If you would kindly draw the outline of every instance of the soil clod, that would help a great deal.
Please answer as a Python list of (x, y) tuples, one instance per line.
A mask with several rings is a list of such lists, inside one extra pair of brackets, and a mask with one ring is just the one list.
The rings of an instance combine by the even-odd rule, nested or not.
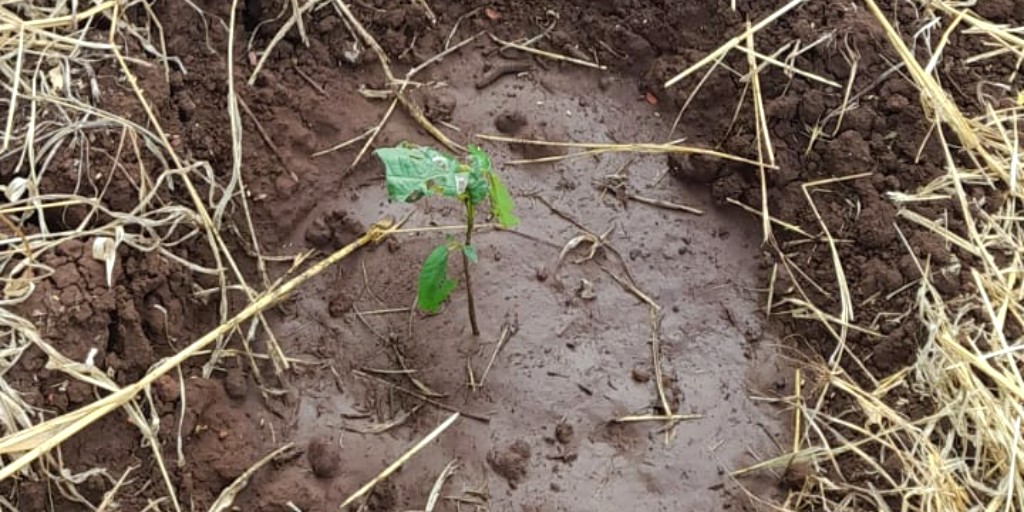
[(522, 114), (518, 112), (503, 112), (495, 118), (495, 126), (499, 132), (508, 135), (517, 135), (521, 129), (526, 126), (528, 122)]
[(504, 76), (528, 71), (533, 67), (529, 61), (513, 61), (495, 65), (488, 70), (478, 79), (475, 85), (477, 89), (484, 89), (493, 84), (499, 79)]
[(318, 218), (310, 225), (305, 234), (306, 241), (316, 248), (324, 250), (331, 250), (339, 248), (349, 243), (364, 232), (364, 228), (352, 217), (345, 211), (335, 210), (329, 212)]
[(242, 367), (237, 364), (228, 369), (224, 382), (225, 390), (230, 398), (237, 400), (244, 399), (248, 391), (248, 386), (245, 374)]
[(307, 449), (307, 458), (314, 475), (319, 478), (326, 479), (332, 478), (339, 474), (341, 459), (341, 454), (340, 449), (335, 442), (322, 438), (317, 438), (310, 442)]
[(353, 298), (345, 292), (339, 292), (331, 299), (328, 305), (328, 313), (333, 318), (338, 318), (343, 316), (351, 310), (353, 303)]
[(631, 372), (631, 376), (634, 381), (638, 383), (645, 383), (649, 382), (651, 378), (651, 374), (649, 370), (639, 367), (634, 367)]
[(165, 403), (174, 403), (180, 398), (180, 386), (178, 381), (174, 377), (165, 374), (159, 378), (154, 383), (154, 387), (158, 398)]
[(502, 449), (495, 449), (488, 453), (487, 461), (494, 472), (506, 480), (512, 489), (516, 489), (525, 477), (531, 456), (531, 450), (529, 444), (524, 440), (520, 439)]
[(443, 121), (447, 122), (451, 120), (458, 103), (456, 98), (451, 92), (440, 90), (442, 91), (435, 91), (426, 96), (424, 103), (424, 113), (431, 121)]
[(572, 442), (574, 435), (574, 430), (573, 426), (565, 422), (561, 422), (556, 426), (555, 433), (555, 439), (560, 443), (564, 445), (570, 444)]

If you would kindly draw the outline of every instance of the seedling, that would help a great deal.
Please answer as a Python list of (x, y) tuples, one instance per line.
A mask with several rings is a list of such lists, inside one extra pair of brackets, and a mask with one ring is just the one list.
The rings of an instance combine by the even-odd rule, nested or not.
[(428, 313), (436, 313), (458, 285), (447, 273), (449, 254), (457, 252), (462, 254), (470, 323), (473, 335), (479, 335), (469, 264), (478, 262), (477, 252), (472, 242), (477, 207), (487, 201), (496, 224), (507, 229), (519, 223), (513, 212), (514, 206), (511, 196), (492, 167), (490, 157), (478, 147), (469, 145), (467, 161), (462, 162), (450, 155), (431, 148), (403, 143), (396, 147), (379, 149), (374, 152), (385, 166), (387, 191), (390, 199), (411, 203), (429, 195), (441, 196), (458, 200), (463, 205), (466, 226), (462, 243), (451, 237), (434, 249), (423, 262), (418, 279), (417, 302), (419, 308)]

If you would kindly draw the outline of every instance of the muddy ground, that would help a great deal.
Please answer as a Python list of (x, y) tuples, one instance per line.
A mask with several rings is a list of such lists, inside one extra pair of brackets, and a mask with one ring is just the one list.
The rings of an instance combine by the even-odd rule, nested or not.
[[(732, 481), (726, 474), (791, 446), (790, 414), (754, 398), (792, 394), (792, 373), (775, 349), (803, 361), (830, 357), (835, 343), (815, 323), (764, 320), (767, 275), (782, 256), (801, 266), (800, 286), (826, 311), (837, 311), (835, 275), (825, 243), (786, 244), (797, 237), (781, 228), (774, 231), (785, 256), (765, 249), (758, 218), (730, 204), (728, 198), (759, 208), (762, 194), (754, 167), (702, 158), (607, 155), (512, 167), (509, 160), (558, 155), (550, 149), (475, 140), (493, 155), (516, 198), (522, 225), (514, 232), (481, 232), (474, 280), (483, 335), (472, 337), (465, 318), (465, 294), (458, 290), (441, 315), (409, 314), (418, 264), (442, 234), (401, 235), (324, 272), (273, 313), (276, 333), (297, 369), (278, 380), (263, 371), (270, 393), (263, 393), (243, 361), (229, 358), (210, 380), (197, 378), (199, 363), (184, 369), (186, 409), (181, 419), (177, 377), (161, 381), (156, 397), (167, 460), (175, 461), (176, 428), (181, 420), (186, 464), (170, 468), (182, 503), (204, 511), (225, 486), (270, 450), (293, 441), (297, 452), (260, 470), (236, 501), (239, 511), (329, 511), (442, 421), (449, 412), (397, 391), (422, 385), (441, 404), (468, 414), (369, 496), (366, 510), (421, 510), (441, 469), (453, 458), (460, 462), (436, 510), (483, 505), (494, 510), (745, 509), (740, 483), (769, 501), (797, 481), (776, 472)], [(751, 158), (757, 155), (749, 98), (733, 122), (744, 84), (727, 70), (713, 73), (670, 134), (674, 117), (701, 75), (666, 91), (660, 84), (778, 6), (773, 2), (680, 2), (493, 2), (481, 10), (467, 2), (430, 1), (437, 24), (415, 2), (356, 2), (351, 8), (387, 51), (398, 74), (442, 50), (457, 21), (453, 42), (486, 30), (507, 39), (531, 36), (556, 23), (543, 48), (609, 66), (603, 71), (502, 52), (484, 35), (423, 73), (410, 95), (450, 138), (465, 144), (481, 133), (565, 141), (658, 142), (674, 139)], [(804, 197), (802, 182), (869, 173), (822, 189), (812, 197), (838, 246), (861, 323), (879, 336), (853, 332), (849, 347), (879, 378), (913, 361), (917, 331), (900, 316), (913, 304), (909, 292), (890, 294), (919, 275), (892, 225), (899, 222), (912, 247), (939, 267), (970, 257), (947, 247), (934, 235), (902, 224), (884, 193), (918, 187), (940, 172), (943, 157), (934, 141), (921, 145), (929, 131), (912, 84), (897, 71), (881, 77), (894, 60), (874, 20), (862, 9), (811, 1), (757, 36), (766, 53), (798, 37), (806, 45), (829, 33), (833, 39), (797, 57), (797, 66), (844, 85), (856, 52), (858, 105), (835, 126), (844, 91), (768, 68), (761, 83), (778, 170), (767, 173), (768, 204), (774, 216), (818, 235), (822, 226)], [(291, 255), (313, 248), (321, 255), (342, 246), (380, 218), (408, 213), (412, 206), (387, 202), (380, 164), (371, 157), (349, 170), (359, 145), (313, 158), (312, 154), (358, 135), (377, 123), (389, 102), (364, 98), (359, 87), (382, 88), (385, 82), (372, 51), (353, 51), (353, 39), (330, 3), (306, 16), (308, 48), (295, 28), (277, 45), (252, 87), (245, 83), (258, 56), (283, 23), (278, 2), (250, 0), (240, 4), (236, 75), (239, 94), (272, 141), (272, 149), (246, 115), (243, 164), (264, 255)], [(122, 383), (134, 382), (152, 363), (214, 327), (214, 311), (190, 291), (204, 279), (154, 255), (124, 253), (111, 288), (83, 245), (65, 244), (44, 262), (58, 270), (20, 311), (38, 321), (45, 338), (71, 359), (82, 360), (97, 346), (96, 363)], [(198, 2), (206, 18), (183, 3), (155, 4), (170, 54), (180, 57), (186, 72), (144, 68), (137, 70), (166, 128), (190, 159), (207, 160), (222, 177), (230, 166), (230, 138), (225, 103), (226, 2)], [(135, 479), (120, 497), (122, 510), (139, 510), (163, 489), (149, 450), (120, 412), (109, 416), (62, 446), (63, 462), (74, 471), (103, 466), (115, 475), (136, 464)], [(93, 399), (93, 390), (44, 369), (41, 351), (25, 355), (8, 377), (36, 405), (60, 414)], [(661, 307), (659, 329), (668, 400), (678, 413), (700, 416), (677, 425), (666, 445), (662, 423), (611, 424), (617, 416), (658, 412), (648, 308), (611, 277), (627, 275)], [(85, 510), (40, 482), (18, 481), (18, 510)], [(557, 264), (560, 248), (583, 231), (607, 235), (608, 246), (591, 261)], [(705, 215), (666, 210), (602, 192), (594, 183), (617, 174), (634, 194), (700, 208)], [(377, 140), (377, 146), (432, 140), (400, 109)], [(110, 67), (97, 69), (109, 108), (140, 115)], [(421, 205), (409, 225), (457, 224), (457, 210), (434, 199)], [(1024, 22), (1021, 6), (997, 1), (978, 8), (995, 22)], [(959, 101), (968, 106), (978, 71), (953, 62), (943, 71), (966, 91)], [(479, 378), (503, 329), (514, 330), (479, 389), (470, 389), (468, 367)], [(65, 193), (81, 183), (58, 161), (44, 185)], [(97, 504), (111, 482), (97, 475), (79, 486), (84, 499)], [(909, 34), (917, 21), (910, 3), (887, 6)], [(954, 295), (965, 286), (956, 270), (938, 274), (938, 285)], [(130, 204), (132, 190), (113, 187), (102, 198), (114, 207)], [(904, 393), (902, 409), (925, 415), (929, 407)], [(518, 71), (489, 80), (488, 75), (511, 61)], [(810, 146), (811, 127), (824, 119), (825, 134)], [(725, 60), (735, 70), (747, 69), (743, 54)], [(784, 297), (792, 282), (781, 276), (774, 297)], [(848, 476), (869, 482), (877, 477), (856, 468)], [(71, 223), (73, 208), (49, 221)], [(985, 73), (1010, 73), (996, 64)], [(289, 267), (273, 263), (275, 277)], [(405, 368), (415, 373), (372, 373)]]

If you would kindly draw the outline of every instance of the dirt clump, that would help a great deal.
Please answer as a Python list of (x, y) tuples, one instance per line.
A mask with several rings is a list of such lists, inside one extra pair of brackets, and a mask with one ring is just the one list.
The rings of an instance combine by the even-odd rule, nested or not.
[(341, 453), (340, 446), (328, 439), (318, 438), (311, 441), (307, 448), (307, 459), (314, 475), (319, 478), (326, 479), (332, 478), (339, 473), (341, 464)]
[(516, 135), (529, 123), (524, 116), (518, 112), (503, 112), (495, 118), (494, 124), (498, 131), (507, 135)]
[(177, 379), (170, 375), (165, 374), (156, 380), (154, 387), (156, 391), (156, 395), (158, 399), (165, 403), (170, 404), (176, 403), (180, 397), (181, 393), (181, 388)]
[[(485, 232), (478, 240), (481, 257), (500, 255), (503, 267), (474, 274), (482, 316), (494, 320), (522, 312), (534, 331), (509, 341), (480, 393), (466, 393), (463, 362), (477, 370), (484, 365), (455, 348), (469, 346), (459, 330), (460, 293), (440, 316), (411, 311), (418, 268), (437, 232), (405, 236), (385, 248), (368, 247), (267, 312), (288, 356), (302, 361), (285, 379), (297, 389), (258, 399), (256, 370), (244, 358), (223, 360), (202, 379), (201, 360), (182, 366), (183, 378), (164, 376), (154, 385), (165, 459), (175, 461), (179, 422), (186, 465), (171, 470), (181, 501), (202, 509), (268, 450), (287, 440), (310, 439), (304, 459), (277, 460), (258, 472), (234, 505), (241, 510), (330, 510), (367, 477), (355, 468), (382, 466), (424, 434), (432, 419), (427, 406), (383, 434), (346, 437), (345, 466), (334, 438), (353, 417), (391, 421), (417, 401), (352, 377), (355, 369), (378, 368), (439, 402), (481, 412), (508, 403), (492, 424), (512, 443), (493, 446), (485, 430), (463, 417), (459, 436), (443, 437), (409, 467), (376, 487), (364, 504), (367, 511), (422, 508), (422, 495), (452, 454), (481, 463), (506, 482), (523, 508), (573, 495), (610, 508), (672, 502), (685, 484), (624, 471), (607, 490), (590, 482), (617, 456), (638, 467), (701, 459), (696, 449), (720, 427), (733, 437), (762, 432), (752, 406), (741, 397), (747, 360), (747, 325), (735, 330), (720, 304), (753, 285), (756, 231), (713, 205), (695, 185), (710, 186), (715, 199), (760, 204), (760, 186), (750, 166), (700, 157), (628, 163), (599, 156), (529, 169), (500, 165), (525, 219), (522, 234)], [(166, 48), (182, 62), (140, 76), (155, 111), (187, 162), (207, 161), (219, 188), (231, 178), (232, 153), (223, 50), (234, 44), (236, 91), (244, 105), (242, 170), (260, 243), (230, 241), (253, 285), (291, 274), (302, 250), (333, 251), (353, 241), (375, 219), (409, 211), (386, 202), (378, 164), (368, 155), (358, 166), (349, 167), (361, 143), (313, 157), (314, 153), (358, 136), (378, 123), (388, 103), (365, 98), (358, 92), (385, 87), (374, 53), (355, 41), (333, 9), (313, 9), (278, 41), (250, 87), (255, 61), (285, 22), (275, 16), (291, 6), (279, 0), (247, 0), (233, 42), (224, 28), (230, 6), (204, 0), (193, 6), (165, 3), (152, 6), (167, 35)], [(537, 42), (538, 47), (611, 67), (601, 72), (500, 50), (486, 36), (447, 58), (407, 93), (444, 132), (462, 145), (491, 128), (510, 136), (561, 141), (662, 140), (693, 79), (666, 93), (659, 84), (692, 63), (773, 6), (741, 1), (742, 13), (700, 2), (491, 2), (494, 17), (467, 1), (429, 1), (433, 14), (416, 4), (354, 2), (350, 8), (387, 51), (397, 76), (461, 39), (485, 30), (512, 41), (534, 36), (558, 15), (558, 28)], [(155, 252), (140, 255), (122, 247), (110, 283), (85, 244), (68, 242), (40, 261), (55, 271), (19, 312), (40, 321), (42, 337), (75, 362), (90, 359), (124, 386), (216, 324), (216, 277), (189, 271)], [(915, 104), (897, 98), (876, 104), (869, 98), (847, 116), (845, 132), (805, 153), (804, 129), (839, 105), (836, 96), (815, 92), (807, 82), (767, 71), (763, 84), (781, 169), (768, 177), (771, 209), (816, 234), (818, 224), (804, 203), (799, 181), (875, 171), (910, 185), (936, 171), (927, 161), (907, 176), (898, 164), (912, 143), (884, 139), (890, 131), (914, 128)], [(610, 419), (633, 410), (658, 411), (652, 394), (647, 310), (591, 264), (553, 266), (559, 248), (580, 231), (609, 232), (608, 243), (631, 255), (626, 274), (665, 306), (665, 367), (706, 380), (666, 379), (669, 403), (711, 409), (707, 426), (696, 425), (672, 450), (652, 450), (651, 431), (636, 425), (608, 427), (612, 434), (599, 434)], [(865, 268), (876, 282), (855, 289), (858, 302), (900, 280), (890, 264), (898, 253), (893, 240), (878, 232), (895, 220), (895, 210), (880, 199), (887, 182), (877, 190), (837, 184), (823, 215), (838, 237), (869, 247)], [(756, 154), (756, 141), (743, 116), (727, 131), (743, 83), (730, 73), (714, 73), (672, 137), (742, 155)], [(121, 472), (132, 461), (143, 461), (139, 482), (162, 482), (151, 455), (122, 415), (112, 414), (82, 434), (92, 441), (66, 442), (63, 460), (75, 472), (98, 466)], [(700, 203), (709, 213), (698, 221), (639, 205), (597, 201), (586, 171), (609, 174), (625, 167), (639, 179), (668, 168), (683, 184), (666, 181), (642, 194), (664, 194), (666, 200)], [(62, 375), (45, 369), (42, 351), (29, 349), (11, 377), (32, 404), (60, 414), (90, 401), (95, 389), (63, 384)], [(553, 442), (573, 447), (578, 475), (560, 472), (557, 492), (527, 473), (545, 458), (532, 456), (525, 428), (550, 431), (551, 411), (568, 408), (574, 423), (556, 423)], [(373, 146), (431, 139), (399, 107)], [(492, 144), (495, 162), (566, 155), (568, 150), (528, 144)], [(598, 284), (595, 300), (580, 301), (549, 283), (585, 279)], [(454, 222), (447, 207), (428, 201), (413, 218), (440, 227)], [(796, 11), (810, 41), (833, 20), (820, 11)], [(74, 191), (79, 178), (69, 165), (53, 171), (53, 194)], [(706, 488), (721, 475), (685, 463), (686, 485)], [(25, 482), (20, 509), (39, 510), (47, 488)], [(104, 201), (128, 206), (137, 191), (115, 182)], [(733, 499), (702, 491), (698, 509), (719, 509)], [(892, 333), (894, 354), (912, 357), (911, 337)], [(72, 208), (53, 217), (68, 226), (86, 217), (85, 208)], [(211, 256), (198, 242), (184, 249), (194, 260), (211, 267)], [(229, 211), (225, 239), (247, 220)], [(812, 63), (811, 70), (844, 81), (828, 64)], [(89, 483), (89, 499), (98, 504), (107, 486)], [(859, 217), (843, 209), (856, 195), (865, 207)], [(96, 148), (118, 154), (118, 138), (95, 143)], [(249, 258), (258, 252), (267, 257), (268, 277)], [(818, 283), (829, 281), (825, 267), (808, 270)], [(721, 371), (693, 372), (690, 363), (721, 366)], [(153, 485), (136, 494), (142, 501), (161, 492)], [(228, 290), (230, 309), (241, 307), (240, 294)], [(605, 253), (592, 263), (609, 267), (617, 261)], [(140, 121), (138, 106), (126, 96), (124, 105)], [(750, 463), (742, 449), (727, 464)], [(262, 334), (252, 341), (258, 354), (267, 348)], [(561, 208), (554, 215), (532, 193)], [(479, 485), (466, 479), (445, 490)], [(841, 60), (814, 50), (814, 59)], [(116, 74), (104, 63), (97, 75)], [(743, 60), (723, 63), (744, 70)]]
[(424, 107), (425, 114), (431, 121), (442, 121), (447, 122), (451, 121), (454, 112), (458, 105), (458, 100), (453, 94), (447, 91), (441, 90), (433, 92), (425, 96)]
[(335, 210), (327, 212), (315, 220), (307, 230), (305, 234), (306, 241), (312, 246), (322, 250), (334, 250), (345, 246), (363, 233), (365, 228), (356, 221), (351, 215), (344, 211)]
[(525, 440), (519, 439), (503, 448), (497, 448), (489, 452), (487, 456), (487, 461), (492, 470), (504, 479), (512, 489), (517, 488), (526, 477), (529, 463), (531, 458), (531, 448)]
[(573, 440), (574, 436), (574, 429), (572, 425), (561, 421), (556, 427), (555, 432), (555, 439), (560, 443), (564, 445), (570, 444)]
[[(182, 498), (193, 500), (197, 503), (211, 503), (221, 489), (239, 476), (254, 463), (262, 446), (262, 437), (256, 430), (259, 420), (251, 416), (251, 412), (233, 402), (227, 394), (221, 381), (201, 378), (191, 378), (186, 381), (186, 409), (182, 424), (182, 434), (185, 438), (184, 449), (189, 465), (181, 471), (186, 487)], [(177, 435), (175, 428), (168, 436)], [(168, 428), (176, 425), (171, 423)]]
[(634, 367), (631, 371), (631, 377), (635, 382), (640, 383), (646, 383), (650, 381), (651, 377), (650, 371), (645, 368), (639, 367)]
[(234, 361), (234, 363), (227, 371), (224, 380), (224, 387), (226, 392), (229, 397), (236, 400), (240, 400), (246, 397), (248, 390), (248, 382), (244, 371), (239, 361)]

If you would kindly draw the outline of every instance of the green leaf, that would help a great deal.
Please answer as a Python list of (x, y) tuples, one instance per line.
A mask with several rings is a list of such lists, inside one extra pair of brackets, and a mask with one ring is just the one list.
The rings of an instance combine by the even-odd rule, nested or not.
[(443, 244), (436, 247), (426, 258), (421, 268), (418, 283), (418, 306), (423, 310), (429, 313), (437, 313), (441, 305), (450, 295), (457, 285), (457, 281), (448, 279), (446, 273), (449, 250), (447, 245)]
[(470, 157), (470, 166), (469, 181), (467, 189), (469, 194), (470, 202), (474, 206), (482, 202), (489, 194), (489, 185), (486, 179), (486, 175), (491, 172), (491, 164), (489, 156), (478, 147), (474, 145), (469, 145), (467, 149)]
[(506, 228), (510, 228), (515, 226), (519, 223), (519, 219), (514, 215), (514, 203), (510, 194), (495, 172), (491, 171), (486, 174), (489, 185), (489, 193), (492, 213), (500, 226)]
[(468, 180), (467, 191), (471, 206), (475, 206), (479, 204), (488, 197), (489, 191), (489, 185), (484, 175), (471, 171), (468, 175)]
[(458, 163), (453, 157), (430, 148), (404, 144), (397, 147), (377, 149), (375, 154), (385, 166), (386, 182), (388, 194), (391, 199), (406, 202), (413, 202), (429, 194), (439, 195), (456, 198), (466, 189), (469, 179), (464, 173), (457, 173)]
[(477, 263), (478, 259), (478, 255), (474, 247), (470, 245), (467, 245), (462, 247), (463, 252), (469, 261), (473, 263)]

